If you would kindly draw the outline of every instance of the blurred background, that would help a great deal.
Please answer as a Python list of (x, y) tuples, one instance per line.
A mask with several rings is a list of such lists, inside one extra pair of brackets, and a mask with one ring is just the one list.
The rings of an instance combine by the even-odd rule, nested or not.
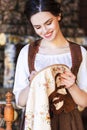
[[(37, 37), (34, 32), (30, 25), (26, 19), (23, 13), (26, 0), (0, 0), (0, 102), (4, 101), (5, 99), (5, 93), (9, 90), (11, 89), (12, 90), (14, 82), (14, 76), (16, 63), (17, 57), (19, 53), (21, 48), (25, 45), (36, 39)], [(66, 38), (77, 43), (83, 45), (86, 49), (87, 47), (87, 0), (57, 0), (57, 1), (62, 3), (63, 18), (61, 22), (61, 25), (62, 31)], [(85, 126), (86, 127), (85, 130), (87, 130), (87, 127)], [(87, 117), (85, 117), (86, 119), (87, 121)], [(84, 121), (85, 123), (85, 119), (83, 119)]]

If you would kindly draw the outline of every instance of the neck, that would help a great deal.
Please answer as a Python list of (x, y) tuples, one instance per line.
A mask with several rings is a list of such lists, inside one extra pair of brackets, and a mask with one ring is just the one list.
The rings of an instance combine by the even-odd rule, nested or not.
[(67, 41), (64, 37), (61, 32), (59, 34), (58, 32), (58, 37), (57, 35), (55, 39), (51, 41), (46, 41), (48, 40), (43, 39), (41, 43), (41, 46), (45, 48), (58, 48), (62, 47), (60, 48), (68, 46), (68, 42)]

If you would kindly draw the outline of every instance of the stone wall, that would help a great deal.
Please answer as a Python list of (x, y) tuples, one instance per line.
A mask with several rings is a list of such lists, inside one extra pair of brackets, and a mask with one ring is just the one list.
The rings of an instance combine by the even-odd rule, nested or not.
[(79, 22), (79, 4), (80, 0), (61, 0), (62, 4), (63, 16), (62, 26), (62, 30), (65, 36), (68, 37), (80, 37), (84, 36), (84, 31), (81, 27), (80, 29)]
[(26, 24), (26, 20), (23, 14), (25, 2), (27, 0), (0, 0), (0, 32), (3, 32), (7, 34), (23, 35), (29, 34), (31, 33), (32, 35), (32, 30), (30, 28), (29, 24)]

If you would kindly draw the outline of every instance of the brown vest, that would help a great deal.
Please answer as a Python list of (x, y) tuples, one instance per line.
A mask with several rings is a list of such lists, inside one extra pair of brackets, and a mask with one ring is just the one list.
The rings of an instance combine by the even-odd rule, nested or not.
[[(77, 75), (80, 64), (82, 60), (82, 57), (80, 45), (77, 44), (69, 41), (69, 44), (71, 52), (72, 64), (72, 68), (71, 69), (74, 74)], [(36, 53), (38, 53), (39, 47), (40, 44), (38, 43), (40, 43), (39, 40), (35, 42), (31, 44), (30, 44), (29, 48), (28, 59), (28, 63), (30, 74), (34, 69), (35, 71), (34, 64)]]
[[(65, 96), (61, 95), (59, 95), (60, 97), (60, 101), (62, 97), (62, 99), (63, 99), (65, 103), (64, 104), (64, 105), (60, 110), (56, 111), (55, 112), (54, 105), (52, 102), (53, 99), (57, 94), (55, 90), (49, 97), (50, 110), (51, 116), (53, 113), (58, 114), (62, 111), (64, 110), (66, 113), (71, 111), (76, 108), (76, 105), (68, 91), (67, 90), (67, 94)], [(82, 57), (80, 45), (74, 43), (69, 41), (70, 51), (71, 51), (72, 65), (71, 71), (77, 76), (77, 75), (79, 68), (80, 65), (82, 60)], [(38, 53), (40, 42), (39, 40), (35, 42), (31, 44), (30, 43), (28, 57), (28, 62), (30, 74), (34, 69), (35, 71), (34, 64), (36, 53)], [(59, 100), (58, 101), (59, 103)]]

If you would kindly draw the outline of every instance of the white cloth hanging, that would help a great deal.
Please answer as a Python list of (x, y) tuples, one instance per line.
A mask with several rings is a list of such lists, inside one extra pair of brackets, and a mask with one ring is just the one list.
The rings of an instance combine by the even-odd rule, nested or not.
[[(25, 116), (25, 129), (23, 130), (51, 130), (51, 123), (49, 109), (49, 98), (48, 98), (51, 93), (55, 90), (55, 75), (59, 73), (63, 73), (66, 69), (69, 71), (70, 71), (68, 67), (64, 65), (63, 65), (58, 64), (54, 65), (47, 67), (41, 71), (37, 73), (33, 79), (32, 80), (30, 84), (30, 89), (27, 102)], [(56, 108), (57, 110), (61, 108), (63, 105), (64, 101), (60, 101), (60, 102), (56, 104)], [(66, 90), (67, 89), (63, 88), (59, 90), (58, 89), (58, 93), (63, 94), (67, 94)], [(57, 83), (57, 87), (61, 86), (60, 85), (60, 81), (58, 77), (56, 83)]]

